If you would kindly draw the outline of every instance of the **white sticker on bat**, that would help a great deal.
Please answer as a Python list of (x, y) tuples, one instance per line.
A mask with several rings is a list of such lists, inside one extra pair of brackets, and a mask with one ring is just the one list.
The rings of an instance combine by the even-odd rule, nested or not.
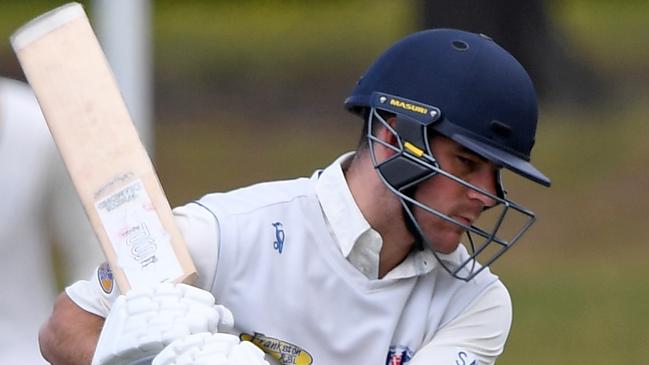
[(128, 185), (95, 203), (95, 207), (117, 257), (117, 267), (123, 270), (131, 286), (149, 285), (161, 282), (170, 281), (182, 275), (182, 270), (170, 243), (170, 236), (164, 229), (141, 180), (137, 179)]

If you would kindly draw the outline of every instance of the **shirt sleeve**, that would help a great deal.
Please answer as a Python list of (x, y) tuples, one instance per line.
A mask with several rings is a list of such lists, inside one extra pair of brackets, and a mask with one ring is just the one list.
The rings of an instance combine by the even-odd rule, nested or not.
[[(194, 285), (202, 289), (210, 290), (213, 283), (217, 264), (219, 244), (219, 229), (217, 219), (210, 211), (198, 204), (191, 203), (173, 210), (175, 221), (184, 239), (199, 274), (199, 278)], [(64, 290), (70, 299), (83, 309), (87, 311), (103, 317), (107, 316), (114, 301), (120, 294), (118, 289), (112, 278), (112, 274), (108, 270), (107, 265), (103, 264), (97, 268), (89, 279), (77, 281)]]
[(408, 365), (442, 364), (457, 365), (488, 365), (495, 364), (497, 357), (502, 353), (511, 327), (512, 313), (511, 301), (508, 291), (500, 281), (496, 281), (471, 303), (463, 313), (441, 328), (430, 342), (417, 351)]
[(205, 290), (211, 290), (216, 272), (218, 257), (220, 232), (218, 222), (213, 213), (201, 205), (196, 203), (190, 203), (184, 206), (176, 208), (173, 211), (176, 222), (188, 248), (190, 254), (198, 272), (199, 276), (195, 286)]

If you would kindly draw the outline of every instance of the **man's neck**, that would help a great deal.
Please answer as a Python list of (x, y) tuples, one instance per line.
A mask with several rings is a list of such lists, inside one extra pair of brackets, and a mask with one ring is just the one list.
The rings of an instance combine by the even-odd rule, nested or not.
[(380, 234), (383, 242), (379, 259), (379, 278), (383, 277), (402, 262), (408, 255), (412, 248), (413, 239), (405, 225), (401, 204), (396, 196), (382, 182), (372, 164), (368, 154), (358, 153), (348, 167), (344, 169), (346, 181), (357, 205), (370, 226)]

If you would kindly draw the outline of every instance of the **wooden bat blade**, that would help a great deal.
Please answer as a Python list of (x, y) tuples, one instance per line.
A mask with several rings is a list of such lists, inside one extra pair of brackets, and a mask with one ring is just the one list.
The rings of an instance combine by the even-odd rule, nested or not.
[(50, 130), (121, 290), (125, 292), (134, 287), (162, 282), (192, 282), (196, 277), (196, 271), (180, 233), (174, 222), (171, 210), (149, 157), (138, 136), (116, 82), (82, 6), (77, 3), (69, 3), (44, 14), (21, 27), (11, 38), (12, 45), (25, 74), (36, 95)]

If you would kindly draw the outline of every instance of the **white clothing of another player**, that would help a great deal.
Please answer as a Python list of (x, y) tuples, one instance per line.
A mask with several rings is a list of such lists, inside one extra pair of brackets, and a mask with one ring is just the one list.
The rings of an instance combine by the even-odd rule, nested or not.
[(58, 291), (52, 257), (52, 242), (58, 244), (63, 280), (68, 283), (84, 278), (102, 260), (102, 256), (78, 199), (64, 168), (32, 91), (25, 83), (0, 77), (0, 189), (4, 200), (0, 207), (0, 263), (4, 269), (0, 284), (3, 293), (0, 297), (0, 364), (46, 364), (40, 354), (37, 341), (38, 330), (49, 314), (55, 295)]

